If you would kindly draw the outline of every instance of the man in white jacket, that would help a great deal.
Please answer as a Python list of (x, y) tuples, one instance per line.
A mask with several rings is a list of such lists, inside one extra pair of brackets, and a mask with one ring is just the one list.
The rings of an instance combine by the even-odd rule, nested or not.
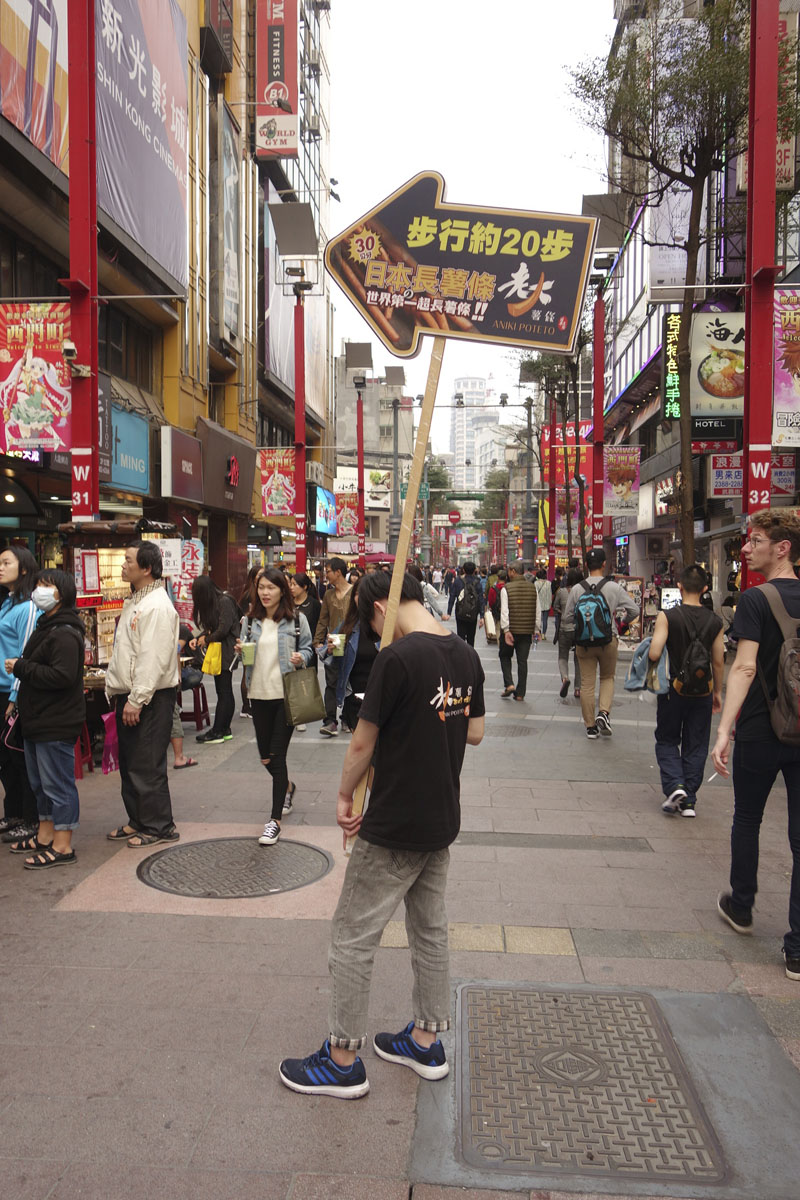
[(125, 840), (132, 849), (180, 839), (173, 820), (167, 772), (167, 757), (179, 672), (178, 655), (179, 617), (163, 586), (161, 552), (156, 542), (139, 541), (127, 546), (121, 579), (131, 585), (132, 594), (124, 603), (106, 676), (106, 694), (116, 711), (122, 796), (129, 822), (108, 834), (109, 840)]

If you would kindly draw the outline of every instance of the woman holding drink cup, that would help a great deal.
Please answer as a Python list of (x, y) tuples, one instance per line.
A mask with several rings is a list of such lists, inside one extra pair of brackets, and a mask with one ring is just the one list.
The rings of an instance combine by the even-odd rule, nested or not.
[(282, 572), (272, 567), (266, 567), (257, 582), (256, 593), (247, 616), (242, 619), (240, 638), (235, 644), (245, 670), (255, 734), (261, 761), (272, 777), (272, 807), (271, 816), (258, 840), (260, 845), (274, 845), (280, 837), (280, 823), (285, 799), (290, 807), (296, 788), (288, 779), (287, 755), (293, 729), (286, 721), (284, 705), (283, 675), (295, 669), (309, 666), (314, 656), (310, 629), (304, 615), (296, 611), (287, 579)]

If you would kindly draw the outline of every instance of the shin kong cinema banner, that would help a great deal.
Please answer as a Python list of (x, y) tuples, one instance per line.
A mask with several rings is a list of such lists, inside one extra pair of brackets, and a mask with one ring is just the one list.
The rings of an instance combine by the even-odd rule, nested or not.
[(99, 206), (183, 288), (188, 284), (187, 198), (188, 84), (187, 22), (176, 0), (96, 0), (97, 196)]

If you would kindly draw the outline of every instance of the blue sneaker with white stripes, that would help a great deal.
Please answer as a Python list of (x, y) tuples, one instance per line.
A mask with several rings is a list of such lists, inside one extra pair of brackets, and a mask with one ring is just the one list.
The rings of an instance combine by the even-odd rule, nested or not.
[(377, 1033), (373, 1040), (374, 1049), (378, 1056), (388, 1061), (408, 1066), (424, 1079), (434, 1080), (444, 1077), (450, 1072), (442, 1042), (437, 1039), (430, 1047), (426, 1048), (419, 1045), (411, 1035), (415, 1025), (412, 1020), (405, 1029), (396, 1034), (384, 1033)]
[(340, 1067), (331, 1059), (329, 1043), (327, 1039), (320, 1050), (303, 1059), (287, 1059), (281, 1062), (279, 1070), (281, 1081), (289, 1088), (299, 1093), (324, 1095), (345, 1099), (355, 1099), (367, 1094), (370, 1087), (362, 1060), (358, 1056), (349, 1068)]

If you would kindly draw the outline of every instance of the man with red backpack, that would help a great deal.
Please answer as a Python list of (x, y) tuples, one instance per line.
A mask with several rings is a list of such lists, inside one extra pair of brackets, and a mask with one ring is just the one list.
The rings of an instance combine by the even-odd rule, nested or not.
[(767, 800), (778, 773), (782, 772), (787, 791), (789, 840), (793, 858), (789, 905), (789, 932), (784, 935), (783, 954), (787, 978), (800, 982), (800, 739), (797, 728), (798, 700), (793, 670), (797, 668), (797, 632), (800, 625), (800, 585), (793, 566), (800, 558), (800, 521), (787, 509), (766, 509), (753, 514), (742, 554), (750, 571), (762, 573), (768, 584), (745, 590), (740, 597), (730, 634), (737, 639), (737, 654), (728, 676), (725, 700), (712, 753), (713, 764), (720, 774), (727, 777), (733, 722), (737, 722), (733, 758), (734, 811), (731, 838), (730, 891), (719, 894), (717, 907), (722, 918), (739, 934), (751, 934), (757, 883), (760, 825)]

